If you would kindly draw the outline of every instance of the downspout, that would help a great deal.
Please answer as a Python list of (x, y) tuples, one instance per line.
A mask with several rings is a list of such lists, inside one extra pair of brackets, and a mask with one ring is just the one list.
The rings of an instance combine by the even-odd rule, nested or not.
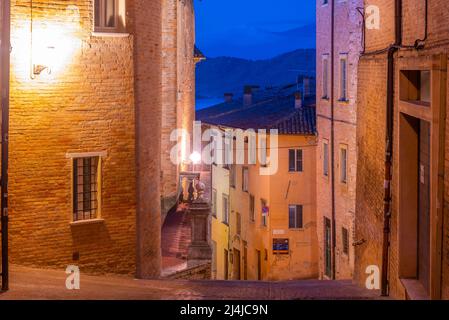
[(385, 164), (384, 202), (384, 227), (383, 240), (382, 263), (382, 267), (381, 290), (382, 296), (389, 296), (389, 271), (388, 273), (389, 265), (390, 229), (391, 219), (391, 193), (392, 171), (393, 149), (393, 139), (394, 135), (393, 131), (394, 121), (394, 61), (394, 56), (402, 44), (402, 0), (395, 0), (395, 43), (388, 48), (388, 64), (387, 87), (386, 129), (386, 141)]
[(8, 143), (9, 121), (9, 88), (10, 66), (10, 0), (3, 0), (2, 14), (1, 47), (1, 77), (0, 81), (1, 95), (1, 112), (2, 116), (1, 131), (1, 181), (1, 227), (2, 271), (1, 275), (2, 283), (1, 290), (6, 292), (9, 288), (8, 240)]
[(331, 95), (330, 99), (331, 109), (331, 192), (332, 228), (332, 279), (335, 280), (336, 278), (336, 224), (335, 191), (335, 135), (334, 112), (334, 87), (335, 73), (334, 66), (335, 62), (334, 60), (335, 52), (334, 54), (335, 44), (335, 0), (332, 0), (331, 15)]

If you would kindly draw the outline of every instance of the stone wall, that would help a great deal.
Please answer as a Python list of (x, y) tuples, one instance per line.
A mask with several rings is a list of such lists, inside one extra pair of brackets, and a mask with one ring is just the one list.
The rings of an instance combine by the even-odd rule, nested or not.
[(211, 278), (211, 263), (207, 263), (192, 267), (165, 277), (165, 279), (174, 280), (210, 280)]

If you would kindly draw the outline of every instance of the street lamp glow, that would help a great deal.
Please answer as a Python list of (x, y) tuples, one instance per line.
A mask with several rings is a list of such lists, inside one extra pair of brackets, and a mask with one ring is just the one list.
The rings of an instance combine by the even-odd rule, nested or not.
[(193, 164), (199, 164), (201, 161), (201, 156), (198, 152), (194, 152), (190, 155), (190, 159)]

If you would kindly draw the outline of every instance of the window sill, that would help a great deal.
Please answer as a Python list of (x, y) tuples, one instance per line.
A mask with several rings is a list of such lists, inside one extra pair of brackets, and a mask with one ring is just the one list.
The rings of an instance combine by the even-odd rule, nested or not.
[(410, 300), (430, 300), (430, 298), (425, 289), (419, 281), (415, 279), (400, 279), (401, 282), (406, 292), (407, 296)]
[(306, 230), (303, 228), (290, 228), (287, 230), (294, 232), (302, 232)]
[(103, 219), (91, 219), (89, 220), (83, 220), (72, 222), (71, 221), (70, 226), (78, 226), (85, 225), (98, 224), (102, 224), (106, 221)]
[(92, 32), (92, 36), (95, 37), (107, 37), (124, 38), (129, 37), (130, 35), (129, 33), (117, 32), (108, 32), (94, 31), (96, 32)]
[(350, 101), (347, 99), (340, 99), (339, 98), (338, 103), (343, 104), (349, 104)]

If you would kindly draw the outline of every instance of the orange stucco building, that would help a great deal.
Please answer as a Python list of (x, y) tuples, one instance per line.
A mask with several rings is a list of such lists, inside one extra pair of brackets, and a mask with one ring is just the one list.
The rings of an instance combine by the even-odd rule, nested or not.
[[(235, 143), (233, 158), (237, 160), (239, 152), (244, 152), (246, 160), (244, 164), (224, 164), (216, 163), (212, 165), (212, 205), (214, 212), (212, 220), (213, 268), (218, 279), (253, 280), (285, 280), (318, 278), (318, 243), (316, 231), (316, 145), (314, 100), (309, 97), (302, 99), (299, 93), (295, 94), (296, 85), (259, 91), (246, 89), (243, 97), (197, 112), (197, 119), (204, 122), (225, 136), (226, 131), (234, 129), (250, 130), (267, 129), (278, 129), (278, 146), (271, 146), (271, 136), (267, 139), (266, 146), (270, 162), (265, 166), (259, 156), (255, 164), (250, 164), (251, 153), (256, 154), (256, 149), (252, 149), (251, 135), (247, 136), (243, 150)], [(260, 134), (255, 133), (254, 138), (257, 143), (257, 151), (264, 149), (264, 144), (259, 139)]]

